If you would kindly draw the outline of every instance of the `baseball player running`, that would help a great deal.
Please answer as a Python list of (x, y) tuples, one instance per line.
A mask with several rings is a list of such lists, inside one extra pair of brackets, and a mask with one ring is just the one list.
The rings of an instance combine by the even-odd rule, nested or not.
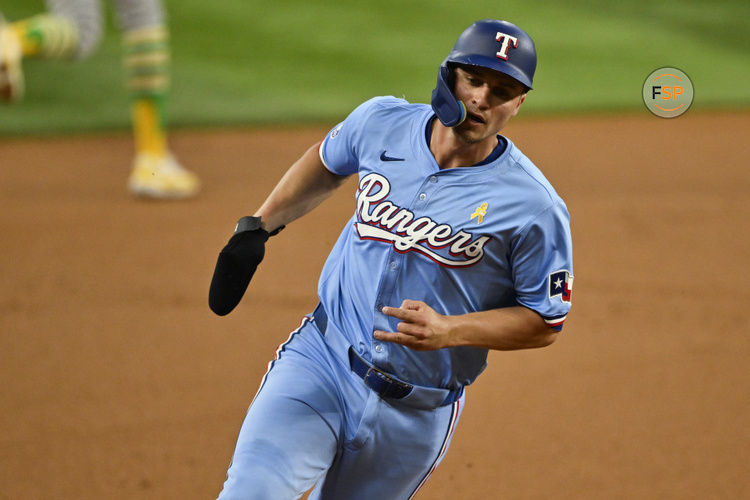
[(319, 281), (319, 304), (278, 350), (244, 420), (220, 499), (293, 499), (314, 487), (310, 499), (405, 499), (413, 497), (444, 457), (465, 402), (465, 390), (485, 368), (488, 349), (509, 350), (544, 347), (554, 342), (570, 309), (573, 278), (571, 235), (567, 207), (539, 170), (511, 141), (498, 133), (519, 110), (530, 90), (536, 66), (535, 46), (528, 34), (510, 22), (481, 19), (465, 30), (441, 66), (430, 106), (382, 96), (363, 103), (293, 164), (253, 217), (243, 217), (229, 242), (220, 253), (209, 293), (209, 306), (219, 315), (228, 314), (239, 301), (264, 253), (265, 240), (315, 207), (350, 175), (359, 175), (355, 209), (326, 262)]
[[(168, 149), (165, 122), (165, 104), (169, 83), (169, 57), (168, 34), (164, 11), (160, 0), (112, 0), (121, 29), (128, 86), (132, 99), (132, 121), (136, 153), (128, 183), (129, 192), (137, 196), (168, 199), (192, 197), (200, 190), (200, 182), (196, 175), (182, 167)], [(22, 98), (24, 90), (22, 58), (71, 59), (84, 59), (94, 51), (101, 38), (104, 23), (99, 0), (47, 0), (48, 12), (8, 24), (0, 14), (0, 100), (16, 101)]]

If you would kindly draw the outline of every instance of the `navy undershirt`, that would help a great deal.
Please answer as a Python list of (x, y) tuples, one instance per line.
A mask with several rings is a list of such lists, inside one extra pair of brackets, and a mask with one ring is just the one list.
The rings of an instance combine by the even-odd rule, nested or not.
[[(479, 166), (491, 163), (501, 156), (507, 147), (507, 140), (502, 136), (498, 134), (497, 136), (498, 142), (497, 146), (493, 150), (484, 160), (471, 166)], [(434, 115), (427, 123), (425, 130), (425, 136), (427, 145), (429, 149), (431, 142), (431, 137), (432, 125), (436, 117)]]

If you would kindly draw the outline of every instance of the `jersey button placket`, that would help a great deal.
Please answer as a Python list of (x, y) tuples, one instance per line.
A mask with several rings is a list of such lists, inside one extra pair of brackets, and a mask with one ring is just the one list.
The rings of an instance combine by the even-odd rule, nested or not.
[[(384, 316), (382, 310), (384, 306), (390, 306), (397, 307), (401, 304), (396, 304), (392, 303), (392, 294), (396, 287), (396, 282), (404, 255), (392, 250), (389, 258), (384, 264), (385, 272), (383, 275), (383, 283), (376, 304), (377, 313)], [(372, 359), (375, 364), (387, 362), (388, 356), (388, 345), (381, 342), (373, 338), (372, 351)], [(382, 324), (383, 328), (390, 329), (390, 327)]]
[(431, 192), (431, 190), (434, 190), (434, 185), (438, 183), (438, 178), (436, 175), (432, 175), (423, 181), (421, 188), (422, 190), (418, 196), (418, 200), (423, 202), (427, 200), (428, 196), (428, 192)]

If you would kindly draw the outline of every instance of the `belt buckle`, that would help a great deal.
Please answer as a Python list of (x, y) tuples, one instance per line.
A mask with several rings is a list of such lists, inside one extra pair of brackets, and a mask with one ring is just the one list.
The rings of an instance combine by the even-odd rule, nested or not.
[(364, 378), (366, 383), (371, 374), (378, 378), (382, 382), (390, 384), (394, 381), (390, 376), (376, 368), (371, 366), (372, 367), (368, 367), (368, 371), (366, 373)]

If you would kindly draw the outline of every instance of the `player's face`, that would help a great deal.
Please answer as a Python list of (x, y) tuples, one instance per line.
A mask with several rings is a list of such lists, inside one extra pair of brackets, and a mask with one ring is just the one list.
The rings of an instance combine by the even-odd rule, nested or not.
[(518, 111), (526, 96), (525, 87), (519, 82), (507, 75), (487, 68), (470, 66), (460, 66), (455, 69), (455, 96), (464, 103), (467, 113), (466, 120), (454, 128), (454, 133), (466, 143), (478, 143), (494, 137)]

